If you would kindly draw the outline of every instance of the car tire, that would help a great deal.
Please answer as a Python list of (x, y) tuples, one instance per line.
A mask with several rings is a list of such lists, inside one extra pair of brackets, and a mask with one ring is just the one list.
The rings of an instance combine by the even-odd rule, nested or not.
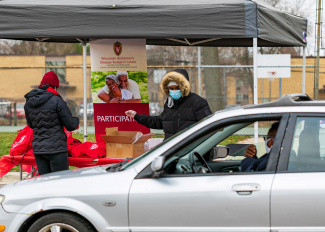
[(96, 232), (96, 231), (92, 225), (86, 220), (80, 216), (76, 215), (77, 214), (63, 212), (59, 212), (57, 213), (51, 213), (44, 216), (35, 221), (32, 225), (28, 230), (27, 232), (48, 232), (55, 231), (59, 231), (80, 232)]

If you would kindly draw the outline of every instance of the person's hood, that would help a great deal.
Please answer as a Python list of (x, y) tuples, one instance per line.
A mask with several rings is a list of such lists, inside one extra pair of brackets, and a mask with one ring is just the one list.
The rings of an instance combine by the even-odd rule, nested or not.
[(39, 107), (46, 103), (54, 94), (51, 92), (46, 90), (40, 89), (34, 89), (25, 95), (26, 100), (26, 104), (28, 107), (35, 108)]
[(168, 96), (169, 94), (168, 84), (170, 81), (174, 81), (175, 82), (179, 85), (182, 95), (182, 97), (188, 96), (191, 90), (191, 86), (189, 82), (186, 78), (185, 76), (180, 73), (173, 71), (169, 72), (163, 77), (163, 78), (160, 84), (160, 87), (163, 92)]

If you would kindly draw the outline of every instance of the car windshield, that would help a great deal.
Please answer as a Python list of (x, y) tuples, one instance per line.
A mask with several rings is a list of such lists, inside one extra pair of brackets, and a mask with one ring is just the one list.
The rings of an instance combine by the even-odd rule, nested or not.
[(213, 114), (210, 115), (198, 122), (181, 131), (174, 135), (169, 138), (162, 143), (138, 157), (129, 162), (122, 166), (120, 170), (125, 170), (130, 168), (136, 164), (138, 162), (146, 157), (160, 147), (166, 143), (164, 142), (167, 142), (173, 139), (182, 133), (183, 133), (189, 129), (202, 122), (213, 116)]

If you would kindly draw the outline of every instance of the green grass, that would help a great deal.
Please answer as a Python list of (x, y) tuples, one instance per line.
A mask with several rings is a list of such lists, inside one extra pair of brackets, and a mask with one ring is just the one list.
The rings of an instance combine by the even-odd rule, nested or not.
[[(87, 142), (96, 142), (95, 135), (93, 134), (88, 134)], [(73, 137), (76, 139), (80, 140), (81, 142), (85, 141), (82, 139), (84, 139), (83, 134), (73, 134)]]
[(164, 138), (164, 135), (158, 135), (160, 134), (156, 135), (153, 135), (152, 138)]
[[(4, 155), (9, 155), (10, 153), (10, 148), (18, 133), (19, 132), (14, 132), (16, 133), (0, 133), (0, 157)], [(11, 171), (19, 171), (19, 167), (17, 166), (13, 168), (12, 167)]]
[[(1, 133), (0, 134), (0, 157), (4, 155), (9, 155), (10, 153), (10, 148), (18, 133), (17, 132), (13, 133), (9, 133), (3, 132)], [(251, 137), (251, 136), (231, 135), (225, 140), (220, 143), (220, 145), (226, 145), (230, 143), (236, 143), (242, 140), (244, 140)], [(83, 142), (83, 134), (73, 134), (73, 137)], [(90, 142), (96, 142), (95, 135), (91, 134), (88, 137), (87, 141)], [(151, 137), (154, 138), (164, 138), (164, 135), (155, 135)], [(17, 167), (12, 168), (11, 171), (19, 171), (19, 166), (15, 166)], [(74, 167), (70, 167), (70, 169), (76, 168)]]
[(0, 157), (4, 155), (9, 155), (10, 151), (10, 148), (18, 133), (0, 133)]
[(243, 140), (250, 138), (252, 137), (248, 135), (231, 135), (219, 144), (220, 145), (226, 146), (227, 144), (236, 143)]

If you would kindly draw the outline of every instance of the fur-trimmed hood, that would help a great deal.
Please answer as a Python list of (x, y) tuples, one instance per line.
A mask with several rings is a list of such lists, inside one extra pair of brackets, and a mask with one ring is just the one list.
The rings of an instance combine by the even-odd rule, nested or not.
[(176, 82), (179, 86), (182, 94), (182, 97), (187, 96), (188, 96), (191, 90), (191, 86), (189, 82), (186, 78), (186, 77), (179, 73), (175, 71), (170, 71), (172, 72), (168, 72), (163, 78), (160, 84), (160, 87), (163, 92), (168, 96), (169, 94), (168, 83), (172, 81)]

